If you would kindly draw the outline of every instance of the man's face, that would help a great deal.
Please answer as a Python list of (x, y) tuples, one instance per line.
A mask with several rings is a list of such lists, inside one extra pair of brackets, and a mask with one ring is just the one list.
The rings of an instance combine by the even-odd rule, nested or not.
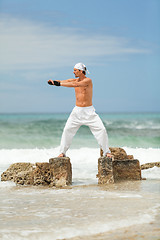
[(81, 71), (75, 68), (74, 69), (73, 74), (74, 72), (75, 77), (79, 77), (81, 73)]

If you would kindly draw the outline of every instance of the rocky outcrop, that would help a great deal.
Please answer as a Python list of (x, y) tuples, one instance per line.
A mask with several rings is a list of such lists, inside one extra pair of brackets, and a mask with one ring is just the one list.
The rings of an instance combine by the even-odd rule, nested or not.
[[(141, 170), (139, 161), (136, 159), (134, 159), (133, 155), (127, 155), (124, 149), (120, 148), (110, 148), (111, 152), (113, 156), (112, 159), (105, 157), (100, 157), (98, 161), (98, 175), (97, 173), (98, 180), (98, 184), (114, 183), (115, 182), (123, 180), (141, 180)], [(103, 155), (102, 149), (101, 151), (101, 155)]]
[[(63, 158), (51, 158), (49, 161), (51, 172), (55, 179), (55, 184), (57, 187), (60, 186), (71, 185), (72, 183), (72, 167), (70, 161), (71, 160), (67, 157), (63, 157)], [(59, 160), (61, 159), (61, 161)]]
[[(34, 164), (28, 163), (16, 163), (11, 165), (1, 176), (1, 181), (13, 181), (18, 184), (25, 185), (40, 185), (54, 187), (52, 186), (59, 187), (63, 187), (72, 184), (72, 168), (69, 157), (62, 157), (60, 158), (51, 158), (47, 164), (47, 162)], [(127, 155), (124, 149), (120, 148), (110, 148), (113, 158), (101, 157), (98, 160), (98, 173), (97, 175), (99, 184), (106, 184), (113, 183), (117, 181), (126, 180), (141, 180), (141, 170), (140, 166), (139, 161), (135, 159), (132, 155)], [(100, 154), (103, 154), (102, 150)]]
[(72, 184), (72, 169), (71, 165), (70, 160), (68, 157), (62, 158), (53, 158), (49, 160), (49, 163), (46, 162), (42, 163), (30, 164), (32, 163), (16, 163), (11, 165), (1, 176), (1, 181), (13, 181), (18, 184), (25, 185), (37, 185), (61, 187)]
[(160, 162), (153, 162), (151, 163), (142, 164), (141, 166), (141, 170), (152, 168), (155, 166), (158, 167), (160, 167)]
[[(110, 149), (112, 156), (113, 154), (114, 159), (119, 160), (132, 159), (130, 160), (134, 159), (133, 155), (127, 155), (127, 154), (123, 148), (112, 147), (108, 148)], [(104, 150), (100, 149), (100, 156), (103, 157), (103, 151)]]
[(98, 184), (103, 184), (114, 183), (113, 168), (112, 163), (112, 159), (110, 158), (102, 157), (98, 159), (98, 175), (97, 173), (98, 180)]
[(2, 173), (1, 177), (1, 181), (16, 181), (16, 178), (22, 174), (26, 173), (31, 174), (29, 173), (33, 172), (35, 165), (30, 163), (15, 163), (11, 165), (6, 171)]
[(112, 166), (113, 164), (113, 169), (114, 181), (125, 180), (141, 180), (141, 170), (139, 161), (136, 159), (124, 159), (122, 160), (114, 160)]

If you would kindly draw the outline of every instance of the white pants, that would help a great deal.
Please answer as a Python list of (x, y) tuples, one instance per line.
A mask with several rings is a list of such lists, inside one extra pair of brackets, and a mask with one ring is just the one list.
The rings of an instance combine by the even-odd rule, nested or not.
[(75, 106), (70, 115), (67, 121), (62, 135), (60, 147), (60, 153), (62, 153), (65, 155), (71, 144), (73, 138), (76, 133), (80, 127), (81, 125), (85, 125), (89, 127), (92, 133), (96, 139), (100, 147), (103, 151), (103, 154), (105, 157), (106, 153), (110, 153), (110, 151), (108, 145), (108, 136), (105, 128), (99, 116), (97, 115), (93, 106), (85, 107), (81, 107)]

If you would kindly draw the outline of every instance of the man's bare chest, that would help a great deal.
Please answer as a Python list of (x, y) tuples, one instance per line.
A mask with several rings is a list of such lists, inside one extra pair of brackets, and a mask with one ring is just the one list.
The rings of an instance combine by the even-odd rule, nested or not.
[(87, 87), (77, 87), (79, 88), (75, 88), (75, 92), (76, 96), (80, 95), (84, 95), (87, 94), (87, 90), (88, 92)]

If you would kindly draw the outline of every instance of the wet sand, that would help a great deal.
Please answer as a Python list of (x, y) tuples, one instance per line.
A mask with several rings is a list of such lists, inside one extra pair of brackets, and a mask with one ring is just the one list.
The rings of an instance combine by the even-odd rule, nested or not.
[[(70, 238), (67, 238), (67, 240), (112, 240), (160, 240), (160, 205), (159, 207), (158, 214), (155, 215), (154, 220), (148, 223), (142, 224), (137, 223), (131, 226), (117, 229), (112, 231), (108, 231), (103, 233), (96, 234), (88, 236), (82, 236)], [(143, 181), (131, 182), (123, 182), (111, 185), (105, 186), (101, 186), (100, 188), (104, 190), (114, 190), (118, 189), (122, 191), (126, 190), (131, 191), (135, 191), (155, 193), (160, 194), (160, 181), (148, 180), (150, 181), (141, 180)]]
[(125, 228), (116, 229), (116, 230), (98, 234), (88, 236), (84, 236), (71, 238), (67, 238), (67, 240), (160, 240), (160, 215), (158, 215), (155, 217), (155, 221), (150, 222), (152, 223), (145, 224), (135, 225)]

